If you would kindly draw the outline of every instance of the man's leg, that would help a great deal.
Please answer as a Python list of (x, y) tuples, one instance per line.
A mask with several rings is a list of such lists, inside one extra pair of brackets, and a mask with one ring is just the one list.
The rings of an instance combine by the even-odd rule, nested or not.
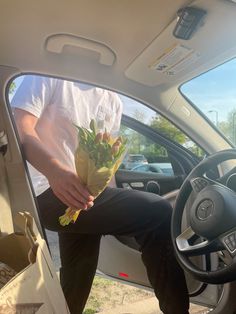
[[(62, 215), (67, 208), (67, 206), (60, 201), (53, 193), (51, 189), (49, 189), (37, 197), (37, 199), (41, 221), (48, 230), (58, 231), (61, 264), (60, 273), (60, 282), (71, 314), (82, 314), (90, 292), (97, 266), (101, 236), (93, 234), (83, 234), (70, 232), (70, 227), (60, 227), (58, 227), (58, 219), (60, 215)], [(60, 230), (66, 232), (60, 232), (59, 228)]]
[(60, 278), (63, 291), (71, 314), (78, 314), (82, 313), (89, 295), (96, 270), (99, 252), (100, 236), (74, 233), (63, 233), (59, 232), (59, 240), (61, 261)]
[(188, 314), (189, 304), (188, 290), (187, 289), (184, 273), (177, 261), (175, 257), (170, 235), (170, 221), (171, 217), (167, 217), (164, 223), (160, 226), (159, 230), (154, 231), (152, 235), (149, 234), (148, 238), (140, 236), (136, 237), (136, 240), (141, 244), (142, 259), (146, 267), (149, 280), (159, 301), (160, 309), (166, 314)]
[[(171, 207), (169, 203), (158, 196), (154, 194), (122, 189), (111, 189), (107, 188), (95, 201), (95, 205), (87, 213), (82, 211), (76, 223), (65, 227), (59, 226), (58, 217), (64, 213), (65, 206), (51, 193), (48, 204), (40, 203), (41, 212), (45, 227), (49, 229), (65, 233), (74, 233), (95, 235), (107, 235), (105, 234), (135, 236), (137, 240), (141, 245), (142, 257), (147, 269), (149, 279), (159, 300), (162, 311), (166, 314), (188, 314), (188, 297), (184, 274), (177, 262), (174, 255), (172, 245), (170, 239), (170, 227)], [(78, 260), (76, 257), (77, 251), (71, 249), (69, 254), (78, 261), (78, 268), (82, 269), (83, 260)], [(85, 252), (82, 257), (86, 259)], [(78, 298), (80, 298), (80, 293), (78, 290)]]

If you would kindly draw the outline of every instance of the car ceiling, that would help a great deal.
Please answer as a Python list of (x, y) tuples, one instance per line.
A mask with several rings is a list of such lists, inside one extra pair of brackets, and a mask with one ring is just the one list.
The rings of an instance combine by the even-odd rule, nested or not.
[[(96, 1), (92, 0), (83, 0), (66, 1), (60, 0), (42, 1), (23, 0), (15, 2), (5, 1), (1, 5), (1, 61), (6, 64), (18, 67), (25, 71), (48, 72), (77, 78), (80, 74), (82, 64), (97, 66), (107, 72), (115, 72), (118, 81), (125, 78), (149, 86), (154, 86), (175, 81), (180, 82), (190, 76), (189, 71), (194, 72), (191, 76), (198, 74), (197, 68), (217, 57), (235, 46), (235, 30), (236, 4), (228, 0), (188, 1), (178, 0), (157, 0), (149, 1), (131, 0), (127, 1), (107, 0)], [(173, 78), (159, 74), (149, 66), (168, 49), (177, 43), (181, 43), (197, 51), (201, 56), (196, 64), (192, 63), (177, 76)], [(97, 53), (71, 45), (66, 45), (66, 38), (64, 48), (61, 53), (52, 53), (46, 44), (48, 37), (61, 34), (95, 41), (106, 46), (113, 52), (115, 59), (111, 66), (99, 64)], [(176, 10), (188, 5), (199, 7), (206, 10), (207, 14), (203, 21), (203, 25), (198, 30), (191, 40), (185, 41), (174, 38), (172, 32), (176, 22)]]
[[(32, 72), (45, 74), (88, 82), (115, 90), (135, 98), (159, 109), (163, 113), (172, 117), (177, 124), (183, 120), (178, 113), (179, 103), (176, 99), (179, 85), (185, 81), (235, 56), (236, 52), (236, 29), (235, 25), (236, 15), (236, 3), (229, 0), (188, 1), (184, 0), (90, 0), (44, 0), (38, 1), (22, 0), (20, 1), (2, 1), (1, 6), (0, 17), (1, 23), (0, 38), (1, 42), (0, 59), (0, 64), (13, 68), (10, 75), (22, 72)], [(171, 76), (156, 71), (151, 66), (160, 56), (177, 45), (182, 45), (194, 51), (197, 55), (197, 59), (186, 63), (178, 73)], [(207, 12), (200, 26), (190, 40), (181, 40), (174, 37), (172, 33), (177, 21), (177, 11), (186, 6), (193, 6), (203, 9)], [(192, 110), (187, 103), (181, 112), (188, 112)]]

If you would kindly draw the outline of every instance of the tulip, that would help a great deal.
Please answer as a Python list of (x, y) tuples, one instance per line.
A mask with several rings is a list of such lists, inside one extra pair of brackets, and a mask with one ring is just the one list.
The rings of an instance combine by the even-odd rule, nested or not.
[(110, 139), (110, 134), (108, 132), (104, 132), (103, 137), (103, 142), (107, 142), (108, 143)]
[(96, 135), (95, 139), (95, 143), (97, 144), (101, 142), (103, 138), (103, 134), (100, 132)]

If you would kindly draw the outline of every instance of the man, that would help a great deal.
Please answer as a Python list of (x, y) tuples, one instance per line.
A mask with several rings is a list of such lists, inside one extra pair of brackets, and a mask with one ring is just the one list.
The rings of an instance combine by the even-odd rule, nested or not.
[[(60, 275), (61, 283), (68, 305), (72, 314), (81, 314), (88, 298), (97, 265), (101, 235), (109, 234), (134, 236), (139, 244), (143, 261), (146, 267), (148, 276), (159, 302), (161, 310), (166, 314), (187, 314), (189, 306), (188, 294), (184, 274), (177, 262), (174, 255), (170, 237), (171, 206), (168, 202), (155, 194), (109, 187), (95, 200), (75, 173), (74, 158), (74, 152), (77, 145), (77, 136), (74, 124), (89, 128), (90, 119), (95, 119), (100, 128), (112, 133), (118, 132), (122, 113), (122, 104), (118, 95), (112, 92), (78, 83), (37, 76), (26, 76), (11, 102), (15, 119), (26, 158), (31, 165), (30, 170), (32, 180), (37, 198), (40, 217), (45, 228), (58, 232), (60, 249), (61, 265)], [(67, 207), (83, 209), (76, 223), (63, 227), (58, 223), (58, 217), (62, 215)]]

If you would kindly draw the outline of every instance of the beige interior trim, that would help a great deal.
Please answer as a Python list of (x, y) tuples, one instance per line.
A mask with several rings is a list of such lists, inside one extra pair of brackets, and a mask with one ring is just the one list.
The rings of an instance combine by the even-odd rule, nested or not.
[(10, 201), (9, 197), (7, 179), (6, 170), (4, 164), (4, 158), (2, 154), (0, 152), (0, 174), (1, 172), (0, 181), (0, 227), (1, 233), (8, 233), (6, 234), (12, 233), (14, 229), (13, 226), (13, 222), (12, 218)]
[(114, 63), (116, 58), (116, 54), (107, 46), (102, 43), (94, 41), (89, 39), (76, 36), (68, 34), (56, 34), (47, 38), (45, 45), (46, 49), (50, 52), (57, 53), (59, 54), (64, 52), (63, 51), (64, 47), (68, 46), (82, 48), (90, 51), (95, 52), (99, 55), (99, 61), (101, 64), (110, 66)]

